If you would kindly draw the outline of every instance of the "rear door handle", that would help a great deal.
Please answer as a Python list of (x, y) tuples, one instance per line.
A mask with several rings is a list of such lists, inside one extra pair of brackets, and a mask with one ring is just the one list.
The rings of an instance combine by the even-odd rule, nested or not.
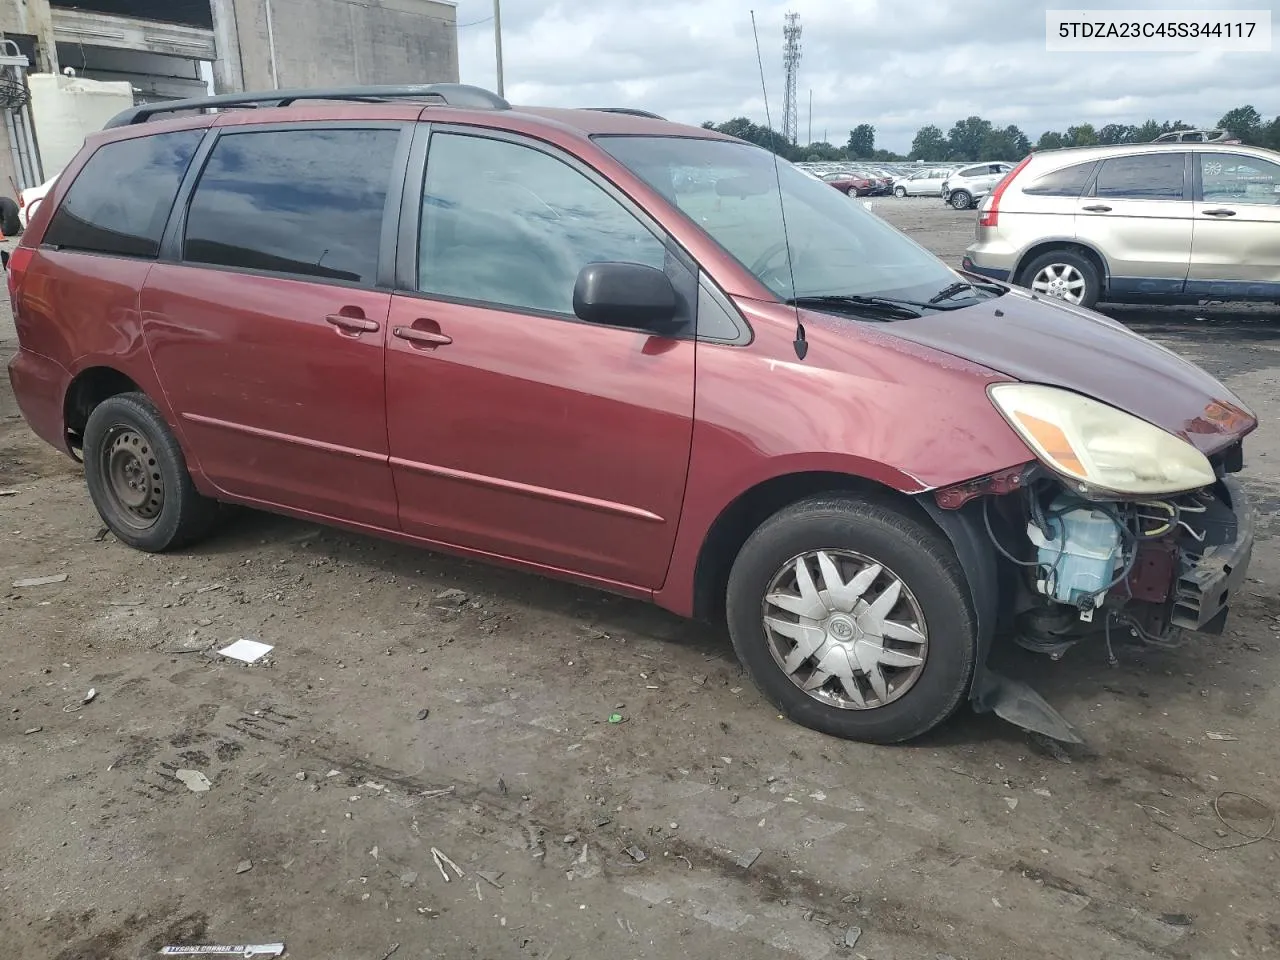
[(452, 337), (437, 331), (416, 329), (410, 326), (396, 326), (393, 331), (394, 336), (417, 346), (428, 348), (452, 344)]
[(1230, 217), (1236, 215), (1236, 211), (1230, 209), (1220, 208), (1219, 209), (1203, 210), (1201, 214), (1216, 217)]
[(358, 335), (362, 333), (379, 331), (380, 327), (379, 322), (362, 317), (350, 316), (340, 313), (326, 316), (326, 321), (340, 330), (346, 333)]
[(1110, 212), (1113, 208), (1110, 206), (1102, 204), (1096, 204), (1082, 207), (1083, 211), (1101, 213)]

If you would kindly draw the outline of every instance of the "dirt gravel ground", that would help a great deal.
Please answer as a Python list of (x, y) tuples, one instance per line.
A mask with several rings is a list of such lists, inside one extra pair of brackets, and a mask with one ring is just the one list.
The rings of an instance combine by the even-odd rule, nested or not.
[[(1278, 662), (1280, 555), (1280, 310), (1213, 307), (1108, 311), (1217, 374), (1254, 405), (1264, 424), (1248, 446), (1245, 478), (1260, 511), (1255, 568), (1223, 637), (1198, 639), (1173, 652), (1120, 647), (1114, 668), (1099, 647), (1076, 647), (1059, 663), (1016, 652), (1008, 660), (1087, 735), (1088, 745), (1068, 751), (967, 711), (923, 742), (892, 749), (835, 741), (778, 719), (738, 669), (724, 634), (625, 600), (267, 515), (240, 513), (215, 540), (186, 554), (147, 557), (102, 536), (77, 466), (36, 441), (20, 418), (6, 378), (0, 381), (0, 491), (0, 632), (0, 955), (15, 958), (141, 960), (167, 944), (284, 941), (293, 959), (537, 958), (544, 960), (694, 956), (991, 960), (998, 958), (1236, 958), (1280, 955), (1280, 846), (1236, 833), (1263, 834), (1280, 799)], [(931, 199), (886, 200), (872, 209), (955, 263), (969, 240), (974, 218)], [(208, 647), (243, 636), (275, 645), (267, 660), (248, 667), (207, 655)], [(7, 305), (0, 309), (0, 358), (17, 349)], [(203, 772), (212, 786), (194, 793), (174, 776), (180, 768)], [(19, 578), (66, 574), (64, 583), (10, 589)], [(433, 847), (460, 869), (436, 868)]]

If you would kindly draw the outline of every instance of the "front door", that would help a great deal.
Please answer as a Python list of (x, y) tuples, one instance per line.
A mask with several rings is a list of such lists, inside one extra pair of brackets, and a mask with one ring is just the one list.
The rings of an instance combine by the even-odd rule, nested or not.
[(393, 297), (387, 343), (388, 433), (403, 530), (413, 535), (633, 587), (656, 588), (665, 578), (683, 499), (692, 435), (695, 341), (689, 336), (663, 337), (632, 329), (579, 322), (571, 298), (578, 273), (590, 261), (638, 262), (666, 270), (680, 289), (690, 289), (692, 276), (657, 234), (609, 187), (567, 157), (530, 142), (437, 130), (431, 136), (424, 188), (412, 216), (421, 213), (419, 259), (402, 282), (414, 288)]
[(377, 290), (380, 242), (387, 207), (399, 205), (393, 173), (401, 129), (387, 125), (371, 128), (321, 128), (223, 131), (215, 143), (179, 223), (178, 262), (156, 264), (140, 297), (146, 340), (170, 402), (202, 470), (220, 490), (234, 497), (393, 530), (397, 524), (386, 434), (383, 332), (390, 305), (389, 283)]
[(1194, 237), (1187, 291), (1203, 297), (1234, 298), (1265, 298), (1280, 301), (1280, 163), (1243, 154), (1205, 152), (1196, 154), (1200, 185), (1194, 205)]
[(1189, 265), (1192, 239), (1192, 206), (1185, 178), (1186, 153), (1165, 151), (1153, 153), (1106, 158), (1100, 163), (1093, 190), (1079, 198), (1075, 219), (1077, 238), (1101, 252), (1109, 264), (1108, 291), (1118, 295), (1176, 295), (1182, 293)]

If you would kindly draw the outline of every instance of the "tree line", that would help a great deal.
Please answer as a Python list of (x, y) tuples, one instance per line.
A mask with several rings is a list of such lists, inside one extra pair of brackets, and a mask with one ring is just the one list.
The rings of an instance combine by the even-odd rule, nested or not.
[[(779, 132), (741, 116), (722, 123), (706, 122), (702, 126), (769, 148), (789, 160), (809, 162), (851, 160), (887, 161), (921, 160), (927, 162), (968, 162), (988, 159), (1017, 160), (1032, 151), (1066, 147), (1149, 142), (1164, 133), (1197, 128), (1182, 121), (1147, 120), (1144, 124), (1106, 124), (1099, 129), (1089, 122), (1069, 127), (1064, 131), (1045, 131), (1034, 144), (1015, 124), (1000, 128), (977, 115), (956, 121), (947, 134), (933, 123), (918, 129), (907, 157), (877, 147), (875, 126), (865, 122), (851, 129), (848, 141), (842, 147), (823, 141), (802, 145), (790, 144)], [(1212, 128), (1225, 130), (1244, 143), (1280, 151), (1280, 115), (1268, 122), (1251, 104), (1230, 109)]]

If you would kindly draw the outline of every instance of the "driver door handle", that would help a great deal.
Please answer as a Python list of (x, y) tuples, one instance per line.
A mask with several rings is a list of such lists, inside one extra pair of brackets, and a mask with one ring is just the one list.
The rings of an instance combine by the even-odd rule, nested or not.
[(1103, 204), (1086, 205), (1082, 209), (1088, 212), (1100, 213), (1111, 212), (1113, 208), (1110, 206)]
[(1214, 217), (1230, 217), (1236, 215), (1236, 211), (1230, 209), (1218, 208), (1217, 209), (1203, 210), (1201, 214)]

